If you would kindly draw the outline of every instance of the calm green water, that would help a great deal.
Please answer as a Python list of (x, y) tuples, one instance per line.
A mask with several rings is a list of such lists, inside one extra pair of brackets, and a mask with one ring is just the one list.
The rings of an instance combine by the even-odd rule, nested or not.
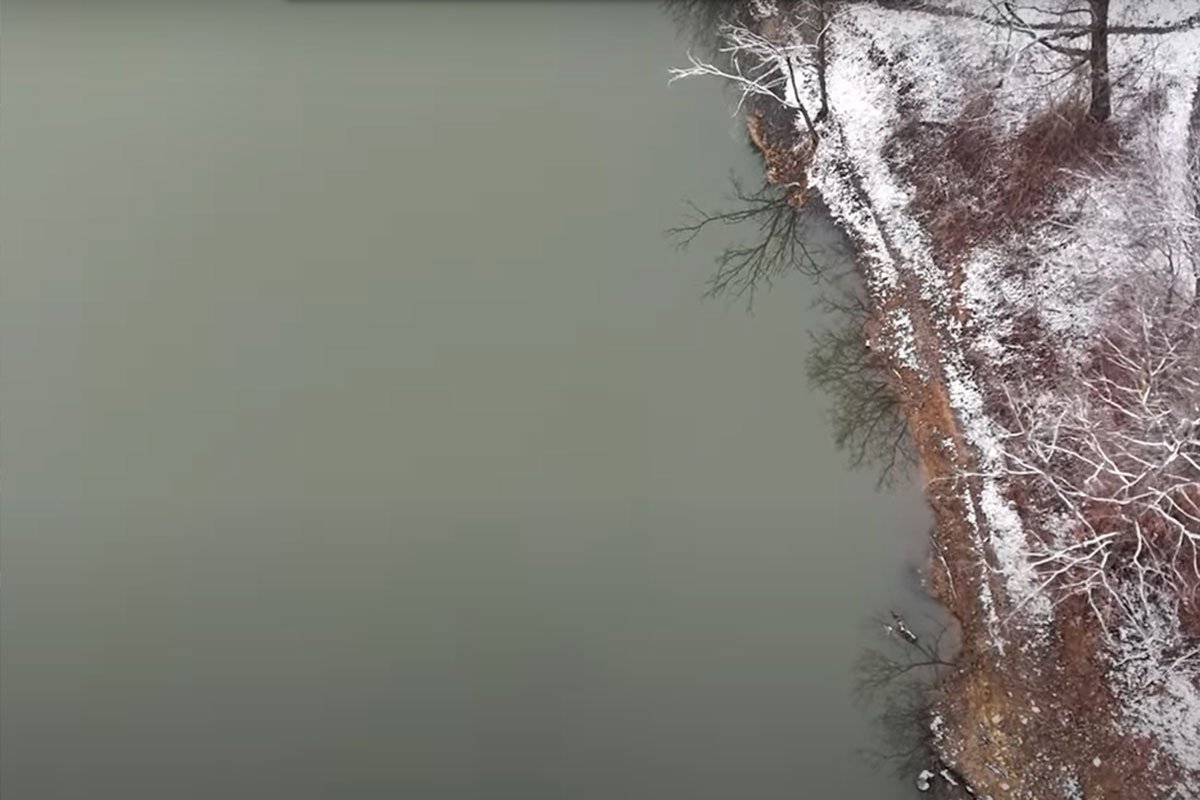
[(682, 198), (718, 204), (731, 168), (753, 177), (758, 168), (717, 84), (666, 85), (666, 68), (683, 62), (686, 45), (652, 3), (341, 3), (10, 0), (5, 6), (0, 94), (3, 438), (2, 793), (5, 800), (356, 798), (575, 800), (903, 798), (907, 787), (866, 768), (854, 751), (872, 741), (871, 723), (850, 701), (850, 664), (870, 637), (862, 618), (903, 599), (926, 513), (914, 492), (874, 495), (872, 475), (847, 473), (825, 426), (825, 400), (804, 383), (811, 287), (797, 277), (760, 299), (756, 314), (699, 299), (722, 233), (677, 254), (661, 234), (683, 216)]

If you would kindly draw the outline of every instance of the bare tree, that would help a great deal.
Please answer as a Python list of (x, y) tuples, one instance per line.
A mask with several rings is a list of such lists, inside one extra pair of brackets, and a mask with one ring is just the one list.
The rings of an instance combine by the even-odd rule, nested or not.
[(1028, 493), (1025, 504), (1041, 512), (1044, 535), (1031, 544), (1031, 565), (1042, 574), (1042, 587), (1061, 598), (1084, 595), (1102, 621), (1140, 619), (1164, 597), (1194, 596), (1200, 586), (1200, 323), (1190, 302), (1161, 287), (1130, 287), (1108, 310), (1109, 321), (1094, 350), (1063, 384), (1045, 392), (1020, 382), (1006, 387), (1009, 417), (1004, 476), (1019, 481)]
[(1070, 74), (1084, 66), (1088, 67), (1090, 92), (1089, 117), (1101, 123), (1111, 117), (1111, 83), (1108, 64), (1109, 0), (1067, 0), (1056, 5), (1041, 3), (1022, 3), (1009, 0), (993, 0), (993, 6), (1003, 24), (1029, 37), (1028, 45), (1036, 44), (1067, 58), (1067, 62), (1056, 69), (1061, 74)]
[(1088, 0), (1091, 19), (1089, 35), (1090, 39), (1088, 50), (1090, 85), (1090, 96), (1089, 115), (1096, 121), (1103, 122), (1111, 116), (1111, 84), (1108, 59), (1109, 0)]
[(827, 47), (828, 31), (831, 20), (828, 8), (829, 0), (810, 0), (812, 26), (815, 30), (815, 62), (819, 95), (819, 107), (816, 119), (820, 123), (828, 117), (829, 109), (827, 83), (826, 75), (828, 62)]
[[(771, 94), (801, 115), (814, 142), (818, 139), (816, 124), (825, 120), (829, 112), (826, 76), (828, 30), (835, 17), (835, 5), (854, 0), (744, 0), (740, 2), (718, 3), (701, 0), (665, 0), (678, 19), (704, 35), (697, 37), (720, 57), (711, 59), (693, 58), (691, 67), (672, 71), (675, 78), (704, 74), (724, 77), (750, 94)], [(1110, 24), (1110, 0), (991, 0), (979, 10), (919, 2), (874, 3), (898, 6), (912, 12), (973, 19), (1008, 29), (1027, 38), (1021, 49), (1035, 46), (1064, 57), (1047, 70), (1056, 78), (1074, 75), (1086, 69), (1089, 92), (1088, 115), (1101, 123), (1112, 115), (1112, 71), (1109, 59), (1109, 39), (1114, 35), (1162, 35), (1200, 26), (1200, 12), (1183, 15), (1171, 22), (1159, 24)], [(816, 114), (811, 116), (794, 78), (798, 63), (814, 69)], [(785, 71), (791, 79), (792, 96), (785, 98), (780, 92)]]
[[(682, 27), (691, 33), (696, 43), (709, 59), (719, 61), (724, 71), (731, 57), (757, 49), (770, 58), (777, 59), (798, 45), (811, 52), (818, 88), (818, 109), (813, 121), (820, 123), (829, 113), (825, 66), (827, 62), (827, 33), (832, 16), (830, 7), (840, 0), (753, 0), (738, 2), (715, 2), (711, 0), (664, 0), (664, 5)], [(738, 31), (758, 31), (759, 37), (772, 43), (770, 47), (760, 48), (761, 42), (739, 49), (729, 35)], [(732, 39), (742, 38), (742, 33), (736, 33)]]
[(769, 98), (800, 114), (814, 147), (820, 137), (814, 119), (801, 96), (801, 88), (796, 79), (796, 61), (807, 55), (810, 48), (801, 35), (801, 23), (784, 17), (770, 38), (742, 24), (724, 22), (718, 30), (720, 41), (718, 52), (728, 62), (728, 66), (722, 66), (688, 52), (689, 67), (670, 69), (671, 82), (685, 78), (701, 76), (713, 76), (727, 81), (739, 91), (740, 95), (736, 111), (740, 111), (749, 97)]

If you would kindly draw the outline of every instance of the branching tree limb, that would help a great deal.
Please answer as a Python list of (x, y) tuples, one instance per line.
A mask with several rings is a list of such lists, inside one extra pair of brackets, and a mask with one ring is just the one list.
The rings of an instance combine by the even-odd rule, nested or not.
[(1109, 0), (1058, 0), (1048, 5), (1016, 2), (1012, 0), (992, 0), (992, 8), (1000, 24), (1028, 37), (1030, 44), (1036, 44), (1068, 58), (1059, 70), (1064, 74), (1070, 74), (1084, 65), (1088, 65), (1090, 86), (1089, 117), (1101, 123), (1111, 116), (1111, 85), (1108, 62), (1109, 14)]
[[(934, 16), (972, 20), (997, 27), (1008, 27), (1009, 24), (997, 10), (998, 0), (993, 0), (990, 6), (991, 13), (977, 11), (956, 6), (946, 6), (933, 3), (917, 3), (905, 8), (915, 13), (922, 13)], [(1200, 26), (1200, 11), (1182, 17), (1171, 23), (1150, 25), (1111, 25), (1108, 29), (1109, 35), (1164, 35), (1186, 30)], [(1075, 31), (1080, 37), (1088, 32), (1085, 25), (1069, 26), (1059, 19), (1049, 21), (1040, 21), (1029, 23), (1028, 27), (1035, 31)], [(847, 2), (875, 4), (879, 0), (844, 0)]]
[(717, 51), (728, 61), (728, 68), (688, 53), (690, 67), (670, 69), (671, 82), (685, 78), (701, 76), (713, 76), (727, 81), (739, 91), (740, 95), (735, 114), (741, 110), (748, 98), (755, 96), (769, 98), (799, 113), (814, 144), (819, 140), (819, 134), (807, 106), (801, 99), (795, 73), (795, 60), (805, 54), (808, 48), (802, 41), (798, 24), (787, 25), (771, 39), (741, 24), (725, 23), (718, 29), (721, 44)]
[(1111, 619), (1114, 611), (1124, 620), (1144, 618), (1162, 597), (1191, 598), (1200, 588), (1200, 323), (1187, 300), (1162, 287), (1132, 292), (1111, 306), (1107, 327), (1087, 360), (1078, 366), (1065, 384), (1045, 393), (1020, 382), (1006, 388), (1010, 420), (1005, 451), (1005, 476), (1028, 488), (1027, 504), (1041, 512), (1046, 533), (1031, 545), (1031, 563), (1042, 575), (1042, 588), (1062, 598), (1083, 594), (1102, 618)]

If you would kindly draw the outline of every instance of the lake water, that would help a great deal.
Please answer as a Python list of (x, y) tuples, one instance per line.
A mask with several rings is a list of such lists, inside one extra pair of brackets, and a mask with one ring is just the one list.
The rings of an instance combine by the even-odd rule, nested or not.
[(911, 596), (910, 567), (927, 521), (916, 490), (877, 495), (872, 474), (847, 472), (826, 428), (826, 400), (804, 381), (812, 286), (797, 276), (759, 298), (753, 317), (740, 305), (700, 300), (724, 231), (679, 254), (662, 235), (684, 215), (683, 199), (719, 206), (730, 168), (753, 180), (760, 170), (717, 83), (667, 84), (667, 68), (684, 62), (686, 44), (653, 3), (342, 3), (12, 0), (6, 4), (2, 68), (3, 416), (2, 794), (6, 800), (353, 798), (576, 800), (902, 798), (911, 790), (858, 757), (876, 732), (850, 698), (852, 661), (873, 636), (863, 619)]

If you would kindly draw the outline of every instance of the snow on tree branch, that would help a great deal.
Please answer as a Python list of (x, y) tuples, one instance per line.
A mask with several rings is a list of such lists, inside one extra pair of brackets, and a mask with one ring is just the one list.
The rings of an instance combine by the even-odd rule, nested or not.
[(1024, 488), (1026, 508), (1041, 514), (1045, 533), (1030, 545), (1030, 561), (1042, 577), (1042, 587), (1061, 598), (1083, 594), (1106, 624), (1145, 617), (1161, 597), (1188, 598), (1200, 590), (1200, 324), (1192, 306), (1171, 292), (1131, 291), (1110, 306), (1110, 322), (1094, 349), (1062, 384), (1042, 393), (1024, 382), (1006, 387), (1009, 420), (1006, 431), (1003, 476)]
[(674, 68), (669, 71), (671, 83), (684, 78), (710, 76), (726, 80), (739, 90), (740, 95), (734, 114), (739, 113), (749, 98), (756, 96), (770, 99), (799, 112), (814, 144), (819, 137), (814, 121), (805, 104), (801, 101), (795, 73), (796, 61), (813, 48), (803, 43), (799, 24), (787, 26), (770, 39), (739, 24), (725, 23), (718, 30), (721, 43), (718, 52), (730, 65), (726, 68), (702, 59), (688, 52), (690, 67)]

